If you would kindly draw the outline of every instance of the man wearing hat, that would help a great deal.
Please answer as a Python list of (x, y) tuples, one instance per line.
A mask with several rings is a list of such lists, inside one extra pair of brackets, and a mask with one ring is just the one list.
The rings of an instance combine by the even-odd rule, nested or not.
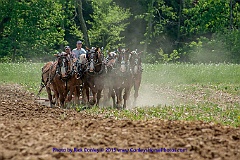
[(85, 48), (84, 50), (82, 47), (82, 41), (77, 41), (77, 45), (76, 43), (77, 48), (73, 49), (72, 51), (75, 55), (78, 60), (80, 58), (78, 57), (82, 54), (86, 54)]
[(82, 61), (80, 57), (82, 54), (86, 54), (85, 48), (84, 50), (82, 47), (82, 41), (77, 41), (77, 45), (76, 43), (77, 48), (73, 49), (72, 51), (75, 56), (75, 57), (78, 61), (80, 64), (78, 68), (78, 79), (82, 74), (82, 63), (81, 65)]
[(76, 56), (72, 51), (71, 53), (71, 48), (68, 46), (63, 47), (65, 48), (65, 52), (68, 54), (69, 58), (74, 59), (76, 58)]

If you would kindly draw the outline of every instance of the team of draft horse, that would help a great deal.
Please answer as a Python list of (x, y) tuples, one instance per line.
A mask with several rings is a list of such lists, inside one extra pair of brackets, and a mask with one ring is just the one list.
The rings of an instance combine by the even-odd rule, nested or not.
[[(125, 108), (130, 104), (129, 100), (131, 89), (134, 88), (134, 102), (131, 104), (135, 107), (142, 76), (141, 52), (135, 51), (129, 51), (129, 49), (119, 49), (115, 52), (108, 52), (105, 57), (100, 48), (91, 48), (93, 49), (86, 48), (87, 53), (80, 55), (79, 59), (72, 59), (67, 53), (63, 52), (56, 54), (56, 60), (45, 64), (42, 69), (42, 80), (41, 87), (39, 94), (45, 86), (48, 94), (48, 98), (50, 102), (50, 106), (56, 105), (62, 107), (64, 107), (66, 103), (72, 101), (72, 97), (74, 97), (74, 103), (79, 104), (81, 99), (83, 104), (95, 105), (99, 105), (99, 101), (103, 96), (103, 105), (108, 105), (112, 97), (113, 107), (120, 108)], [(89, 96), (91, 92), (92, 96)]]

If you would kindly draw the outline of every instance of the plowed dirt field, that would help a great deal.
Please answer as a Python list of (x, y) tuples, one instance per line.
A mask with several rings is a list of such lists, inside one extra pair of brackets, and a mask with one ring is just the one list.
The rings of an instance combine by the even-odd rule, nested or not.
[(146, 121), (117, 120), (88, 115), (82, 112), (78, 112), (68, 109), (50, 108), (35, 102), (32, 94), (17, 85), (0, 85), (0, 160), (7, 159), (31, 160), (38, 159), (69, 159), (112, 159), (133, 159), (137, 160), (144, 159), (192, 159), (196, 160), (201, 159), (212, 159), (219, 160), (226, 159), (235, 160), (240, 159), (240, 128), (236, 128), (209, 123), (199, 122), (172, 121), (155, 119)]

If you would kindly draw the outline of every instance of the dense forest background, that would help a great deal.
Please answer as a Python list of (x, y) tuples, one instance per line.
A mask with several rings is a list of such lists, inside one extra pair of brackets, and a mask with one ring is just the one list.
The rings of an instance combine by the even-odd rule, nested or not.
[(46, 61), (52, 58), (52, 54), (63, 50), (65, 45), (69, 45), (72, 49), (75, 48), (77, 40), (83, 40), (84, 46), (90, 47), (95, 46), (104, 47), (104, 52), (109, 51), (113, 51), (120, 47), (124, 47), (133, 50), (137, 49), (144, 52), (143, 57), (145, 63), (187, 62), (192, 63), (217, 63), (221, 62), (240, 63), (240, 0), (0, 0), (0, 62), (38, 61)]

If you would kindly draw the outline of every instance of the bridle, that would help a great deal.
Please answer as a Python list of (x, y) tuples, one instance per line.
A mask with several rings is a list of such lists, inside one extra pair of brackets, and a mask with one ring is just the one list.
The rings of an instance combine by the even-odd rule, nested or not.
[(105, 63), (105, 67), (106, 73), (112, 71), (110, 70), (115, 70), (116, 68), (117, 54), (114, 52), (110, 52), (109, 54), (108, 52), (108, 56), (105, 58), (105, 62), (103, 63)]
[(131, 71), (132, 69), (133, 74), (137, 74), (141, 72), (142, 72), (141, 60), (140, 53), (135, 52), (137, 51), (132, 51), (130, 55)]
[(69, 57), (64, 54), (59, 54), (57, 58), (58, 58), (57, 61), (58, 61), (56, 73), (59, 75), (61, 80), (67, 80), (70, 76), (72, 71), (72, 67), (71, 66)]
[[(88, 62), (87, 62), (88, 64), (87, 73), (89, 73), (93, 75), (99, 75), (103, 73), (104, 69), (104, 58), (103, 54), (99, 51), (96, 50), (98, 49), (92, 50), (94, 49), (90, 49), (87, 54), (88, 56), (87, 55)], [(96, 71), (96, 67), (97, 67), (100, 66), (100, 70), (98, 71)]]
[(129, 61), (130, 55), (130, 53), (128, 53), (128, 50), (123, 49), (118, 51), (119, 53), (118, 61), (118, 65), (120, 65), (120, 72), (122, 73), (126, 73), (130, 72), (130, 65), (129, 67), (130, 63)]

